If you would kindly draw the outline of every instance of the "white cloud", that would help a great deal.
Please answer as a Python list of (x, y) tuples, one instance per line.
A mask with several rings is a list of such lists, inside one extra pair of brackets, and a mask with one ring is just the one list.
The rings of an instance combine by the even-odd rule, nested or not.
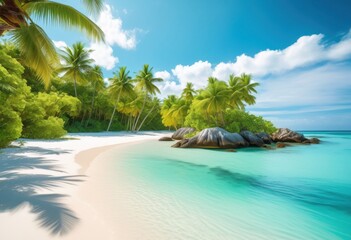
[(157, 87), (158, 87), (161, 93), (162, 94), (158, 94), (158, 97), (162, 99), (165, 98), (170, 95), (176, 95), (178, 96), (182, 90), (182, 87), (174, 81), (171, 81), (167, 80), (160, 83), (157, 83)]
[(53, 42), (56, 48), (61, 49), (63, 49), (64, 47), (68, 47), (67, 46), (66, 42), (62, 41), (57, 41), (53, 40)]
[(122, 48), (127, 49), (134, 49), (137, 43), (136, 34), (136, 30), (127, 30), (123, 29), (123, 23), (121, 18), (114, 17), (112, 13), (111, 6), (107, 4), (105, 4), (104, 8), (101, 12), (96, 22), (97, 24), (102, 30), (105, 34), (105, 38), (108, 45), (117, 45)]
[(95, 60), (95, 64), (96, 64), (105, 68), (109, 70), (113, 69), (118, 62), (118, 58), (113, 55), (113, 50), (111, 46), (101, 43), (91, 43), (89, 49), (94, 50), (90, 53), (90, 57)]
[(157, 72), (153, 75), (157, 78), (161, 78), (165, 81), (166, 81), (170, 80), (171, 76), (171, 74), (167, 71), (160, 71), (158, 72)]
[(177, 77), (179, 80), (181, 87), (183, 88), (185, 87), (187, 82), (191, 82), (193, 83), (195, 88), (198, 88), (206, 86), (208, 77), (212, 75), (213, 70), (212, 69), (212, 64), (207, 61), (198, 61), (193, 64), (189, 66), (189, 65), (183, 66), (185, 65), (178, 65), (173, 69), (172, 70), (173, 75)]
[(306, 67), (315, 64), (327, 61), (332, 61), (336, 60), (338, 61), (346, 59), (351, 56), (351, 31), (338, 42), (328, 45), (323, 43), (324, 36), (321, 34), (316, 34), (308, 36), (302, 36), (293, 44), (282, 50), (269, 50), (262, 51), (251, 57), (244, 54), (237, 57), (235, 62), (219, 63), (214, 70), (214, 76), (225, 80), (231, 74), (240, 74), (244, 72), (253, 74), (255, 77), (264, 76), (270, 74), (277, 74), (289, 71), (302, 67)]

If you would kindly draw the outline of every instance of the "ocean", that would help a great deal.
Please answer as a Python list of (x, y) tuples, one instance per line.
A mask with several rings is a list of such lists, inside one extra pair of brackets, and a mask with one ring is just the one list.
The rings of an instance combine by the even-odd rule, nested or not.
[(124, 187), (111, 190), (116, 198), (123, 198), (129, 216), (126, 220), (136, 224), (145, 234), (139, 239), (225, 240), (250, 239), (308, 240), (321, 239), (325, 240), (344, 239), (351, 239), (351, 132), (303, 132), (306, 137), (317, 137), (322, 141), (318, 145), (296, 145), (285, 148), (273, 150), (254, 148), (238, 149), (236, 153), (223, 150), (191, 149), (170, 148), (174, 142), (166, 142), (150, 141), (129, 145), (121, 149), (116, 149), (109, 154), (112, 158), (118, 156), (119, 161), (113, 161), (113, 169), (118, 173), (124, 172), (115, 178), (123, 179)]

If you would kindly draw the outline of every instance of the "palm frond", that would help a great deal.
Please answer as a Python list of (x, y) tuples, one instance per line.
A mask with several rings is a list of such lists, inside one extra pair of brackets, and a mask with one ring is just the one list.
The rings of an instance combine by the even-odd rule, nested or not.
[[(86, 16), (77, 10), (70, 6), (63, 4), (55, 2), (49, 1), (35, 1), (26, 3), (23, 8), (27, 11), (29, 15), (33, 15), (39, 19), (47, 24), (52, 23), (64, 26), (68, 28), (76, 28), (84, 32), (95, 40), (100, 41), (104, 41), (104, 34), (100, 28), (90, 19)], [(94, 2), (92, 1), (84, 1), (87, 2)]]
[(44, 83), (47, 87), (49, 85), (53, 72), (52, 65), (58, 63), (58, 56), (55, 47), (50, 39), (41, 27), (33, 23), (32, 23), (27, 26), (23, 26), (10, 32), (11, 40), (20, 48), (23, 59), (23, 63), (33, 70), (36, 74)]
[(103, 6), (103, 1), (101, 0), (82, 0), (84, 4), (88, 10), (90, 14), (98, 14), (102, 9), (104, 5)]

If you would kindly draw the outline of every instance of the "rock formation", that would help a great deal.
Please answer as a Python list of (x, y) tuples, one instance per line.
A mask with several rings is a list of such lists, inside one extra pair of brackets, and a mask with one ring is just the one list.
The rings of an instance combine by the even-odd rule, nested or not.
[(253, 133), (249, 131), (243, 131), (239, 133), (241, 134), (240, 135), (251, 145), (249, 146), (255, 146), (260, 147), (264, 145), (264, 141), (259, 137)]
[(178, 140), (184, 139), (184, 137), (186, 134), (194, 132), (196, 130), (193, 128), (188, 127), (185, 127), (178, 129), (172, 136), (173, 139)]
[(248, 142), (238, 133), (231, 133), (221, 128), (218, 127), (214, 128), (208, 128), (203, 130), (195, 136), (189, 139), (184, 139), (176, 143), (171, 147), (192, 148), (236, 148), (245, 147), (249, 146)]

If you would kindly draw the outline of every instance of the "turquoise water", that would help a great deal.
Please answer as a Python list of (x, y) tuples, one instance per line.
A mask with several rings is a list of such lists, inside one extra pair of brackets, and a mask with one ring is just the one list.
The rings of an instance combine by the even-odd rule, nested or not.
[(154, 239), (233, 239), (308, 239), (351, 239), (351, 132), (303, 132), (308, 137), (318, 137), (323, 141), (318, 145), (302, 145), (274, 150), (266, 150), (254, 148), (241, 149), (236, 152), (198, 149), (180, 149), (170, 148), (171, 142), (150, 141), (145, 143), (132, 145), (113, 154), (124, 157), (122, 161), (114, 161), (115, 167), (124, 172), (130, 185), (127, 191), (119, 195), (128, 200), (132, 220), (139, 221), (145, 231), (151, 232)]

